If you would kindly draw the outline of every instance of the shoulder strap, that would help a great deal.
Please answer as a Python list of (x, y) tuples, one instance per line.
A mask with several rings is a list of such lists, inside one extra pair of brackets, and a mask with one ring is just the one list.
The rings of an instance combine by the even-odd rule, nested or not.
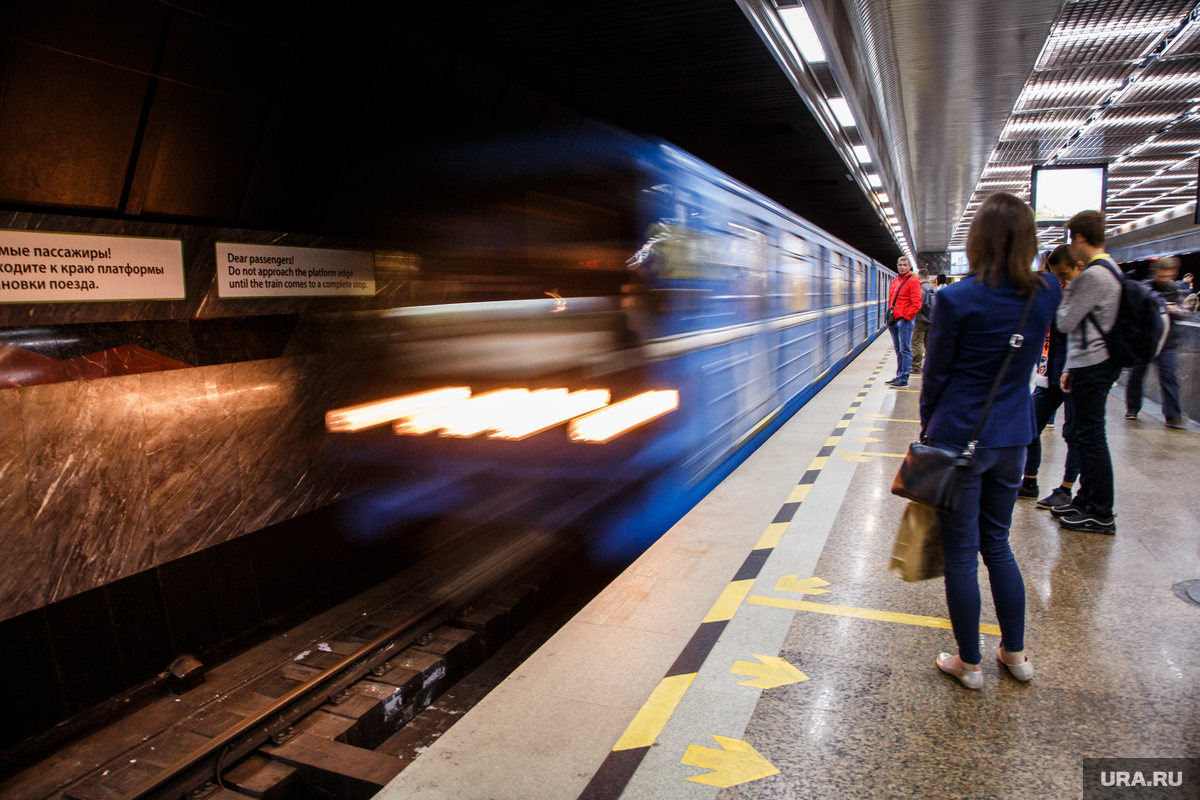
[(907, 274), (901, 279), (897, 288), (897, 294), (888, 307), (889, 309), (894, 308), (895, 304), (898, 299), (899, 293), (899, 287), (902, 287), (907, 280), (908, 280), (912, 273), (911, 272)]
[(1009, 344), (1003, 363), (993, 383), (988, 399), (967, 445), (964, 455), (970, 456), (974, 454), (975, 448), (994, 403), (997, 394), (1005, 376), (1015, 352), (1021, 348), (1024, 340), (1022, 333), (1036, 295), (1036, 291), (1026, 303), (1016, 332), (1010, 337)]

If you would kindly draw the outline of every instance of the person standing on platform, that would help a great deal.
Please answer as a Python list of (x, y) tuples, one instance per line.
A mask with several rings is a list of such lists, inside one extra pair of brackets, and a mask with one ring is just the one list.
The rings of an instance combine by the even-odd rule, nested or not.
[(959, 654), (940, 653), (936, 666), (972, 689), (982, 688), (979, 624), (981, 604), (977, 562), (982, 553), (1003, 638), (996, 657), (1017, 680), (1028, 681), (1034, 671), (1024, 653), (1025, 585), (1009, 543), (1009, 530), (1029, 444), (1034, 434), (1034, 409), (1028, 382), (1061, 296), (1057, 280), (1030, 269), (1037, 252), (1036, 226), (1031, 208), (1012, 194), (998, 193), (983, 201), (970, 226), (965, 247), (971, 271), (967, 277), (940, 291), (934, 306), (920, 406), (922, 435), (931, 445), (962, 452), (981, 416), (1015, 333), (1022, 337), (1003, 378), (974, 451), (973, 461), (963, 475), (957, 511), (939, 514), (945, 561), (945, 593)]
[[(1178, 331), (1172, 324), (1162, 349), (1155, 359), (1161, 390), (1162, 401), (1161, 405), (1167, 427), (1179, 429), (1185, 428), (1180, 405), (1180, 389), (1177, 375), (1178, 367)], [(1171, 314), (1172, 321), (1181, 316), (1179, 290), (1174, 280), (1178, 274), (1180, 258), (1168, 255), (1152, 264), (1152, 277), (1146, 284), (1163, 297)], [(1143, 384), (1148, 365), (1131, 367), (1126, 388), (1126, 419), (1137, 419), (1142, 406)]]
[(1178, 285), (1178, 290), (1181, 300), (1188, 295), (1196, 292), (1193, 276), (1190, 272), (1184, 276)]
[[(1068, 440), (1066, 463), (1062, 483), (1048, 496), (1037, 501), (1036, 507), (1049, 508), (1069, 503), (1080, 471), (1078, 455), (1069, 444), (1073, 418), (1069, 395), (1062, 391), (1060, 381), (1067, 357), (1067, 338), (1052, 322), (1044, 344), (1043, 353), (1037, 367), (1037, 386), (1033, 393), (1035, 417), (1035, 434), (1028, 447), (1023, 484), (1018, 493), (1018, 497), (1035, 498), (1039, 495), (1037, 479), (1042, 455), (1041, 432), (1049, 426), (1059, 407), (1063, 407), (1064, 418), (1063, 437)], [(1082, 263), (1072, 260), (1069, 245), (1059, 245), (1047, 258), (1046, 267), (1058, 280), (1063, 288), (1082, 272)]]
[(912, 344), (912, 373), (920, 374), (923, 369), (927, 334), (932, 316), (932, 308), (935, 297), (936, 289), (930, 278), (928, 270), (921, 268), (917, 274), (921, 288), (921, 307), (914, 321)]
[(893, 319), (889, 327), (898, 361), (896, 377), (884, 383), (895, 388), (907, 387), (912, 367), (912, 357), (911, 344), (915, 318), (921, 309), (921, 290), (919, 282), (912, 276), (911, 266), (907, 257), (901, 257), (897, 262), (898, 277), (893, 281), (889, 290), (888, 307), (892, 314)]
[(1073, 429), (1069, 446), (1079, 454), (1081, 471), (1080, 488), (1071, 502), (1051, 509), (1061, 526), (1069, 530), (1115, 535), (1114, 484), (1112, 464), (1106, 437), (1106, 402), (1110, 390), (1120, 373), (1120, 368), (1110, 356), (1102, 334), (1111, 331), (1116, 323), (1122, 291), (1119, 267), (1103, 250), (1105, 217), (1100, 211), (1083, 211), (1067, 222), (1072, 259), (1085, 263), (1082, 273), (1066, 286), (1056, 317), (1057, 327), (1068, 335), (1067, 361), (1060, 382), (1062, 389), (1072, 395)]

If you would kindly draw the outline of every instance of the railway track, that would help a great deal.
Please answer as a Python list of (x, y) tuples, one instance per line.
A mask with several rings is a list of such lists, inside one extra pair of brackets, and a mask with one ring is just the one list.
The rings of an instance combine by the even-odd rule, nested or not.
[(368, 798), (410, 763), (421, 746), (439, 735), (466, 709), (520, 662), (512, 655), (448, 698), (456, 710), (426, 709), (516, 635), (528, 650), (553, 633), (556, 625), (537, 634), (521, 633), (538, 604), (539, 592), (570, 559), (574, 544), (567, 535), (505, 532), (488, 542), (484, 554), (446, 548), (420, 566), (427, 574), (415, 577), (411, 569), (313, 621), (212, 670), (204, 683), (179, 696), (165, 697), (108, 729), (93, 734), (0, 785), (4, 800), (121, 800), (270, 798)]

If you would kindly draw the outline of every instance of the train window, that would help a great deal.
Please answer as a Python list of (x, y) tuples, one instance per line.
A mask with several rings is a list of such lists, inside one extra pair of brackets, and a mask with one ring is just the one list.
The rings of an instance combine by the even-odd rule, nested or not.
[(762, 232), (737, 223), (730, 222), (728, 228), (727, 245), (729, 249), (726, 263), (733, 268), (733, 279), (730, 291), (737, 318), (745, 320), (762, 318), (766, 313), (766, 298), (767, 236)]
[(794, 313), (805, 311), (815, 306), (813, 295), (817, 287), (811, 247), (807, 241), (793, 234), (786, 233), (781, 236), (781, 267), (783, 271), (784, 284), (782, 290), (789, 297), (787, 311)]
[(848, 284), (847, 266), (850, 260), (842, 254), (833, 253), (830, 262), (829, 279), (830, 305), (836, 307), (846, 303)]
[(865, 298), (865, 268), (862, 262), (856, 260), (855, 264), (854, 283), (854, 302), (862, 302)]

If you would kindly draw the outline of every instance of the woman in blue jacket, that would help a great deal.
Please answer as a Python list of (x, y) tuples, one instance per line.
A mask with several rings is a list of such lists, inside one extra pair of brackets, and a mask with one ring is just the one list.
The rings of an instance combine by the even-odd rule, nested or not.
[(974, 690), (982, 686), (979, 622), (981, 604), (976, 555), (982, 553), (1003, 638), (997, 656), (1013, 676), (1024, 682), (1032, 677), (1032, 667), (1024, 653), (1025, 590), (1022, 576), (1009, 545), (1009, 529), (1026, 458), (1026, 447), (1033, 437), (1035, 418), (1029, 383), (1061, 294), (1055, 279), (1031, 270), (1037, 251), (1036, 228), (1031, 208), (1013, 195), (1001, 193), (990, 196), (976, 213), (968, 233), (966, 246), (970, 275), (939, 293), (929, 332), (926, 366), (921, 395), (922, 436), (946, 449), (964, 449), (980, 417), (1026, 305), (1032, 299), (1021, 344), (1008, 367), (976, 447), (973, 464), (965, 476), (957, 512), (941, 514), (947, 603), (959, 654), (940, 654), (936, 666)]

